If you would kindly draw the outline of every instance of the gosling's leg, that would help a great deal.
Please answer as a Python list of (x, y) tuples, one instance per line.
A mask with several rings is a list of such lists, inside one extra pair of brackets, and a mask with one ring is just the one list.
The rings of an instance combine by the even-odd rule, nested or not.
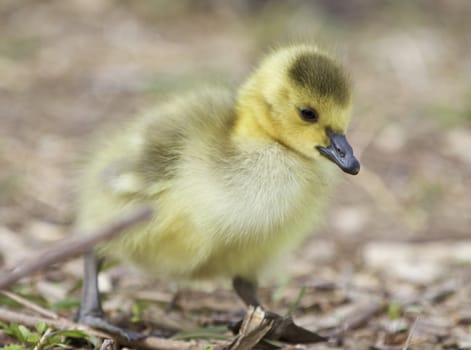
[(106, 331), (124, 338), (130, 341), (142, 339), (146, 337), (146, 335), (121, 328), (116, 326), (104, 319), (104, 313), (101, 305), (101, 301), (98, 286), (98, 275), (101, 263), (94, 252), (90, 251), (84, 257), (84, 274), (81, 301), (81, 305), (78, 311), (77, 317), (77, 321), (88, 326)]
[[(286, 317), (267, 311), (265, 313), (266, 317), (273, 320), (274, 324), (271, 330), (266, 336), (266, 338), (274, 340), (280, 340), (289, 343), (311, 343), (327, 341), (328, 338), (319, 335), (295, 324), (293, 320), (290, 316)], [(258, 295), (258, 288), (256, 282), (244, 278), (237, 275), (233, 280), (233, 286), (236, 293), (247, 306), (262, 307)], [(234, 331), (238, 331), (242, 323), (241, 321), (230, 328)]]
[(256, 282), (245, 279), (239, 276), (233, 277), (233, 287), (236, 293), (244, 303), (248, 306), (252, 306), (256, 307), (261, 305), (258, 294), (258, 287)]

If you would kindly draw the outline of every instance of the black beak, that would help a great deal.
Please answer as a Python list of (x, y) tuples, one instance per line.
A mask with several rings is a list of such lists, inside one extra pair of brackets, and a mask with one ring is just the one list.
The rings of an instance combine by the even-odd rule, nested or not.
[(329, 129), (327, 131), (330, 141), (330, 145), (327, 147), (318, 146), (316, 147), (321, 154), (336, 164), (345, 172), (354, 175), (358, 174), (360, 167), (360, 163), (356, 158), (353, 153), (353, 149), (348, 142), (345, 135), (336, 133)]

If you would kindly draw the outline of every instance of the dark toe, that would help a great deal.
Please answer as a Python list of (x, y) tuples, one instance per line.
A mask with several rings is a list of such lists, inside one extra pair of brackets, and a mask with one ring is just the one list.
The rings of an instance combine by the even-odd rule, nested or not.
[(88, 315), (81, 315), (78, 321), (83, 324), (90, 326), (90, 327), (99, 329), (112, 334), (116, 335), (129, 341), (134, 341), (141, 340), (147, 337), (147, 335), (137, 332), (125, 329), (119, 327), (114, 325), (106, 320), (100, 317)]

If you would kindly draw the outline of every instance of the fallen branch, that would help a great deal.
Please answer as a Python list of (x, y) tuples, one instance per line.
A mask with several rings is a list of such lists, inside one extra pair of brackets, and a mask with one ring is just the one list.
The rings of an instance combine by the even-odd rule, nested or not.
[(386, 310), (387, 310), (387, 303), (375, 303), (362, 309), (357, 311), (356, 315), (353, 316), (342, 323), (342, 332), (358, 329), (365, 325), (372, 319)]
[(0, 273), (0, 289), (6, 288), (15, 283), (22, 278), (28, 276), (45, 268), (53, 264), (64, 261), (83, 254), (99, 242), (111, 239), (124, 231), (131, 226), (151, 218), (152, 214), (152, 209), (148, 206), (141, 206), (126, 213), (106, 226), (89, 233), (82, 233), (74, 234), (69, 237), (62, 240), (51, 248), (36, 256), (22, 263), (15, 267)]
[(19, 313), (5, 308), (0, 308), (0, 321), (11, 323), (15, 323), (24, 325), (30, 327), (34, 327), (38, 323), (43, 322), (50, 326), (60, 330), (80, 330), (99, 337), (106, 338), (111, 338), (108, 334), (93, 329), (84, 325), (79, 324), (71, 321), (64, 318), (55, 319), (51, 319)]
[[(18, 323), (30, 327), (34, 327), (39, 322), (44, 322), (49, 326), (61, 330), (79, 330), (98, 337), (106, 339), (112, 339), (114, 336), (101, 331), (96, 330), (84, 325), (73, 322), (63, 318), (53, 320), (45, 318), (23, 314), (0, 307), (0, 321), (11, 323)], [(118, 343), (126, 345), (135, 348), (139, 348), (157, 350), (202, 350), (204, 346), (198, 345), (194, 342), (185, 342), (151, 336), (150, 337), (136, 341), (126, 341), (123, 339), (119, 339)]]
[(3, 290), (4, 291), (0, 291), (0, 295), (1, 294), (18, 303), (32, 310), (45, 317), (53, 319), (57, 319), (59, 318), (57, 314), (42, 307), (18, 295), (14, 293)]
[(328, 337), (330, 338), (330, 342), (334, 344), (341, 344), (343, 340), (343, 336), (349, 331), (358, 329), (366, 325), (369, 321), (383, 312), (387, 310), (387, 302), (385, 301), (383, 302), (374, 303), (371, 305), (369, 305), (356, 311), (354, 315), (348, 317), (337, 327), (328, 333)]
[(124, 344), (129, 347), (141, 349), (158, 350), (203, 350), (205, 346), (197, 344), (193, 341), (179, 341), (151, 336), (141, 340), (130, 342), (119, 342)]
[(39, 341), (36, 345), (33, 350), (41, 350), (43, 347), (48, 337), (52, 331), (52, 328), (48, 327), (44, 333), (41, 337)]
[(417, 316), (414, 321), (414, 322), (410, 328), (409, 331), (407, 338), (403, 347), (402, 350), (408, 350), (418, 323), (419, 321), (419, 316)]

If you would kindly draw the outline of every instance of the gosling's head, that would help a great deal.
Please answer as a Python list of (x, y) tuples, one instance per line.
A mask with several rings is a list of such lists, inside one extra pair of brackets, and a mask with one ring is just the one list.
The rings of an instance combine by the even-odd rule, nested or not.
[(257, 124), (270, 137), (296, 152), (313, 159), (324, 157), (335, 163), (344, 171), (350, 174), (358, 174), (361, 165), (355, 157), (352, 149), (346, 138), (345, 133), (349, 123), (351, 108), (351, 86), (349, 78), (341, 66), (330, 57), (313, 46), (301, 45), (282, 49), (267, 57), (259, 68), (241, 89), (239, 99), (239, 109), (250, 109), (251, 117), (257, 119)]

